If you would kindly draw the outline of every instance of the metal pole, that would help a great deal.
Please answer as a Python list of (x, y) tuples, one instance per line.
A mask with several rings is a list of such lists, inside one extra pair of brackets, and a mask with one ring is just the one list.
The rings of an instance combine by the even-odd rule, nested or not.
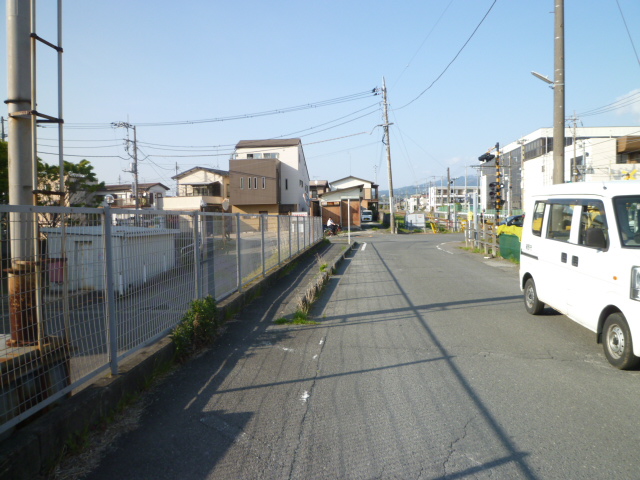
[(350, 245), (350, 236), (351, 230), (350, 232), (351, 221), (350, 202), (350, 198), (348, 198), (347, 201), (347, 210), (348, 230), (348, 244)]
[[(115, 306), (115, 295), (113, 259), (111, 226), (112, 224), (112, 215), (109, 204), (104, 208), (103, 223), (103, 250), (105, 265), (105, 283), (107, 298), (107, 303), (106, 307), (108, 340), (109, 356), (110, 367), (112, 375), (118, 375), (117, 348), (117, 312)], [(68, 288), (65, 281), (63, 288)]]
[(559, 184), (564, 183), (565, 141), (565, 71), (564, 48), (564, 0), (555, 0), (555, 22), (554, 63), (555, 68), (554, 79), (554, 117), (553, 140), (553, 184)]
[(394, 200), (393, 183), (392, 178), (391, 155), (390, 150), (389, 127), (388, 113), (387, 94), (386, 83), (383, 76), (383, 95), (384, 111), (385, 123), (384, 125), (386, 141), (389, 184), (390, 219), (390, 233), (395, 234), (396, 233), (395, 219)]
[(289, 258), (291, 258), (292, 254), (292, 231), (291, 216), (289, 216), (289, 222), (288, 220), (289, 226), (288, 232), (289, 236)]
[(237, 288), (239, 292), (242, 291), (241, 263), (241, 250), (240, 245), (241, 237), (240, 226), (241, 228), (240, 218), (240, 214), (236, 212), (236, 259), (237, 281)]
[(137, 132), (135, 124), (133, 127), (134, 137), (134, 169), (133, 167), (134, 173), (134, 193), (135, 209), (138, 210), (140, 206), (139, 205), (139, 199), (138, 176), (138, 168), (137, 145)]
[(199, 221), (199, 217), (198, 212), (194, 212), (193, 217), (193, 234), (194, 254), (193, 258), (194, 264), (195, 299), (202, 298), (201, 275), (200, 266), (200, 248), (199, 227), (198, 223)]
[(263, 213), (260, 217), (261, 239), (261, 251), (262, 273), (264, 277), (266, 273), (265, 250), (265, 223), (264, 221), (266, 217)]
[(278, 258), (278, 265), (280, 265), (281, 261), (281, 231), (280, 220), (280, 216), (276, 216), (277, 224), (277, 238)]

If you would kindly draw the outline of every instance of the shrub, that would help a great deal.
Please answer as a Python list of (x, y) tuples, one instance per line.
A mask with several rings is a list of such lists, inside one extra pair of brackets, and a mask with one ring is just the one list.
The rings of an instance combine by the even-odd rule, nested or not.
[(216, 302), (213, 297), (209, 296), (203, 299), (198, 299), (191, 302), (190, 308), (185, 314), (181, 321), (172, 332), (171, 337), (175, 345), (177, 359), (183, 359), (196, 350), (210, 343), (217, 333), (220, 324)]

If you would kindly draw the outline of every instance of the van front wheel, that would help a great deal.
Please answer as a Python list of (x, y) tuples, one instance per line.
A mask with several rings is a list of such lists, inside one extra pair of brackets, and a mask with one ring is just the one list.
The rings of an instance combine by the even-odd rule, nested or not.
[(529, 314), (536, 315), (540, 314), (544, 308), (544, 304), (538, 299), (535, 284), (532, 278), (529, 278), (526, 282), (524, 288), (524, 301), (526, 310)]
[(603, 345), (605, 355), (610, 364), (621, 370), (625, 370), (637, 368), (640, 364), (640, 358), (633, 355), (633, 344), (631, 334), (625, 317), (620, 313), (612, 313), (605, 321), (603, 332)]

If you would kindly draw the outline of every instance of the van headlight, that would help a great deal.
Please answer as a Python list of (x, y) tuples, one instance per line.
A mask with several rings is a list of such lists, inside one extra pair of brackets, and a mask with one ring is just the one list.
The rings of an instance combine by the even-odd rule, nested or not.
[(634, 266), (631, 273), (631, 299), (638, 301), (640, 301), (640, 267)]

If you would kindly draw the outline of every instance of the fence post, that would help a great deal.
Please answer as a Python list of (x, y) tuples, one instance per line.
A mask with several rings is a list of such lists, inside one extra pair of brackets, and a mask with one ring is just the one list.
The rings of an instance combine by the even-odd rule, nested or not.
[(484, 254), (487, 255), (488, 253), (487, 231), (487, 225), (485, 224), (483, 224), (482, 235), (483, 246), (484, 250)]
[(292, 256), (292, 229), (291, 216), (289, 216), (289, 258), (293, 257)]
[[(105, 283), (107, 298), (107, 310), (106, 308), (109, 359), (111, 375), (118, 375), (117, 346), (117, 313), (115, 307), (114, 273), (112, 247), (112, 237), (111, 233), (112, 215), (109, 205), (104, 206), (103, 225), (103, 244), (105, 267)], [(65, 284), (63, 288), (68, 288)]]
[(281, 261), (281, 235), (280, 220), (280, 216), (276, 216), (277, 224), (277, 238), (278, 258), (278, 266), (280, 265)]
[(296, 232), (297, 246), (296, 253), (298, 254), (300, 251), (300, 231), (299, 233), (300, 228), (299, 217), (295, 217), (296, 223)]
[(264, 277), (266, 274), (266, 269), (265, 246), (265, 218), (266, 218), (264, 214), (260, 215), (261, 238), (261, 253), (262, 269), (262, 273)]
[(201, 273), (200, 262), (200, 249), (199, 224), (199, 217), (198, 212), (194, 212), (193, 223), (193, 233), (194, 253), (195, 295), (195, 299), (202, 298)]
[(237, 288), (238, 292), (242, 292), (241, 262), (241, 250), (240, 246), (241, 236), (241, 229), (240, 214), (236, 212), (236, 255), (237, 263), (236, 261), (237, 275)]

